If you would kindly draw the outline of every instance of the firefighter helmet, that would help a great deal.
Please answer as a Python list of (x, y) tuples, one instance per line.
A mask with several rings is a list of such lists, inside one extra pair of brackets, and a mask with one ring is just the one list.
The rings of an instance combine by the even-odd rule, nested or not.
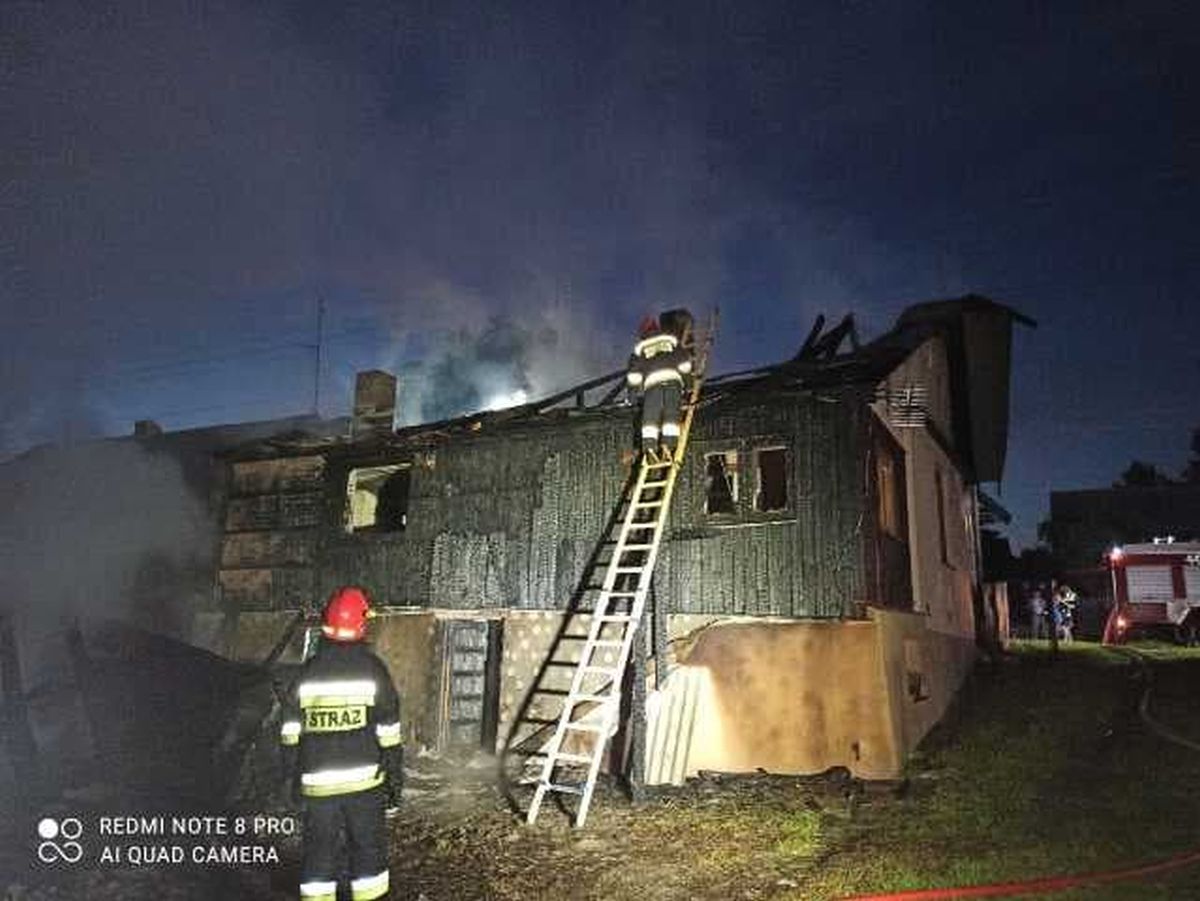
[(365, 590), (356, 586), (347, 586), (338, 589), (332, 594), (325, 608), (322, 631), (325, 636), (336, 641), (359, 641), (364, 637), (366, 621), (370, 610), (370, 603)]
[(639, 329), (639, 338), (646, 338), (659, 332), (660, 328), (659, 323), (657, 318), (648, 314), (642, 320)]

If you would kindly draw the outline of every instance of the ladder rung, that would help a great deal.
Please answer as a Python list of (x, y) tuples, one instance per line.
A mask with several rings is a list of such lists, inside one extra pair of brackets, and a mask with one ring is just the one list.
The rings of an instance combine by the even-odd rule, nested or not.
[(632, 506), (636, 508), (641, 508), (660, 507), (664, 504), (662, 500), (655, 500), (653, 501), (641, 501), (635, 502)]
[(641, 573), (645, 571), (647, 567), (643, 566), (617, 566), (613, 568), (613, 571), (617, 573)]
[(629, 622), (634, 620), (633, 616), (626, 614), (609, 614), (596, 617), (600, 622)]
[(555, 760), (570, 763), (575, 763), (590, 764), (593, 759), (589, 756), (560, 752), (553, 755)]
[(654, 462), (651, 462), (644, 464), (646, 469), (657, 469), (666, 468), (672, 465), (672, 461), (658, 461)]
[(606, 593), (608, 597), (621, 597), (634, 598), (637, 596), (637, 592), (621, 591), (610, 591)]
[(653, 544), (627, 544), (623, 546), (622, 551), (638, 551), (649, 550), (653, 548)]
[(605, 731), (606, 727), (594, 723), (576, 722), (571, 722), (566, 724), (565, 728), (576, 731), (584, 731), (588, 732), (601, 733)]
[(605, 703), (613, 701), (618, 696), (610, 694), (608, 695), (593, 694), (577, 693), (570, 702), (572, 704), (582, 702), (588, 702)]
[(546, 789), (551, 791), (582, 796), (585, 790), (582, 784), (566, 784), (546, 783)]

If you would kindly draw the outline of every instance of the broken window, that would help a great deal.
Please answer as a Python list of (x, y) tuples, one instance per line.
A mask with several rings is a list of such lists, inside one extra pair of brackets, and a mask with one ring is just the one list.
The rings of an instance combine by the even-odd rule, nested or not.
[(710, 515), (735, 513), (738, 496), (738, 487), (736, 478), (738, 455), (736, 450), (705, 454), (706, 492), (705, 512)]
[(368, 532), (393, 532), (402, 531), (406, 528), (410, 488), (411, 470), (408, 464), (393, 465), (361, 468), (352, 470), (348, 478), (347, 489), (346, 530), (353, 533)]
[(781, 447), (759, 449), (756, 453), (757, 467), (757, 484), (755, 509), (760, 512), (778, 511), (786, 509), (788, 504), (787, 479), (787, 460), (786, 449)]

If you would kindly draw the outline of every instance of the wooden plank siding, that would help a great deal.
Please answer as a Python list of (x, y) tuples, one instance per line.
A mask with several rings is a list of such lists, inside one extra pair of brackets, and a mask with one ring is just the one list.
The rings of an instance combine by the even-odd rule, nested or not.
[(294, 609), (320, 602), (313, 594), (316, 582), (315, 573), (325, 522), (326, 470), (324, 457), (310, 456), (235, 462), (229, 465), (225, 495), (223, 536), (220, 544), (217, 580), (223, 608), (229, 612)]
[[(229, 500), (223, 553), (232, 561), (259, 562), (262, 537), (249, 540), (235, 535), (241, 529), (278, 529), (287, 521), (304, 534), (317, 515), (321, 539), (310, 543), (279, 542), (272, 531), (262, 554), (279, 563), (312, 553), (314, 603), (339, 584), (358, 583), (370, 588), (380, 604), (454, 609), (563, 609), (576, 591), (630, 473), (633, 409), (606, 414), (548, 417), (425, 446), (367, 453), (347, 444), (327, 452), (320, 503), (308, 491), (288, 520), (282, 512), (298, 485), (304, 465), (272, 479), (261, 472), (241, 476), (240, 485), (258, 487), (260, 494)], [(863, 544), (866, 402), (850, 388), (823, 392), (729, 396), (699, 410), (654, 584), (657, 596), (669, 612), (830, 618), (856, 614), (863, 597)], [(347, 476), (354, 467), (413, 462), (406, 529), (391, 533), (349, 534), (342, 528)], [(739, 505), (736, 513), (714, 518), (705, 513), (705, 452), (732, 449), (739, 451)], [(755, 450), (782, 446), (787, 456), (787, 507), (766, 513), (754, 510)], [(279, 605), (279, 591), (270, 591), (271, 605)]]

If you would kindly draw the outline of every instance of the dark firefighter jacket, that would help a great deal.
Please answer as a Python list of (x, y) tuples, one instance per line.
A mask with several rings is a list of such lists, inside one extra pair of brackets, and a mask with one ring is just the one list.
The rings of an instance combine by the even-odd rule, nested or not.
[(692, 371), (692, 359), (688, 352), (678, 346), (678, 339), (670, 333), (661, 332), (642, 339), (637, 344), (630, 358), (627, 379), (629, 386), (645, 390), (667, 382), (682, 383), (684, 376)]
[(314, 657), (307, 662), (287, 696), (281, 728), (281, 743), (288, 747), (299, 747), (298, 763), (301, 794), (310, 797), (323, 797), (367, 790), (382, 784), (395, 764), (391, 749), (399, 749), (401, 742), (400, 702), (385, 664), (362, 642), (337, 642), (322, 640)]

